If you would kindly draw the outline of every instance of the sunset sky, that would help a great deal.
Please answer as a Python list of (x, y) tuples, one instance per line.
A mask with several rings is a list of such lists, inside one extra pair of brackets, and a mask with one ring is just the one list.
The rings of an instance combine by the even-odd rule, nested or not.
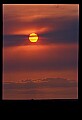
[[(78, 54), (79, 28), (79, 5), (77, 4), (12, 4), (3, 4), (3, 82), (14, 82), (16, 85), (16, 82), (20, 83), (22, 80), (31, 79), (31, 80), (40, 79), (40, 83), (42, 79), (54, 78), (62, 78), (57, 80), (62, 80), (62, 86), (64, 81), (61, 79), (71, 80), (77, 81), (78, 83)], [(39, 39), (36, 43), (31, 43), (29, 40), (29, 34), (31, 33), (35, 33), (37, 34)], [(75, 93), (73, 93), (77, 96), (76, 91)], [(77, 90), (74, 87), (75, 91)], [(69, 84), (68, 82), (65, 84)], [(5, 95), (3, 96), (6, 96), (6, 92)], [(52, 79), (51, 82), (52, 84)], [(49, 83), (50, 85), (50, 80)], [(52, 97), (51, 95), (50, 98)]]

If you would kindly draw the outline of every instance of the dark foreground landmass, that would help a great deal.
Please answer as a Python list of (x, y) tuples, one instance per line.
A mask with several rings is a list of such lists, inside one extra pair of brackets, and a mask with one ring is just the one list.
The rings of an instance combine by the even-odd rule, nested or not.
[(4, 112), (8, 111), (6, 112), (14, 112), (12, 111), (19, 112), (17, 111), (22, 112), (29, 112), (27, 113), (32, 112), (38, 112), (36, 113), (40, 112), (44, 113), (42, 112), (55, 112), (53, 113), (58, 112), (76, 112), (74, 113), (78, 112), (76, 113), (80, 112), (78, 110), (79, 108), (78, 99), (74, 99), (74, 100), (71, 99), (67, 100), (69, 99), (65, 100), (61, 99), (62, 100), (56, 100), (52, 99), (48, 100), (35, 100), (31, 99), (33, 100), (3, 100), (1, 105), (2, 107), (2, 111)]

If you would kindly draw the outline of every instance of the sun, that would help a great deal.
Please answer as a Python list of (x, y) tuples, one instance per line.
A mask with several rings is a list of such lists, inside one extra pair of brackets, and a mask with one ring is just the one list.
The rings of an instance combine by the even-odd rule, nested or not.
[(34, 33), (31, 33), (29, 36), (30, 43), (31, 42), (37, 42), (38, 38), (38, 35)]

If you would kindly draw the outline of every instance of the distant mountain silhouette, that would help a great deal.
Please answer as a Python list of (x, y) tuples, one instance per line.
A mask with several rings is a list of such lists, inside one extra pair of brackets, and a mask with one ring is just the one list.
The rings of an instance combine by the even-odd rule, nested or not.
[(3, 94), (4, 92), (3, 96), (4, 94), (3, 98), (6, 99), (17, 99), (25, 100), (32, 99), (30, 100), (43, 99), (52, 99), (67, 98), (65, 99), (70, 98), (74, 98), (72, 99), (78, 98), (78, 89), (77, 91), (78, 86), (76, 85), (78, 85), (76, 81), (74, 80), (69, 80), (61, 78), (46, 78), (44, 79), (34, 79), (34, 80), (32, 79), (22, 80), (19, 82), (18, 83), (14, 82), (7, 82), (3, 83)]
[(30, 89), (31, 88), (44, 88), (53, 87), (51, 88), (58, 87), (76, 87), (77, 86), (77, 82), (74, 80), (69, 80), (62, 78), (48, 78), (44, 79), (34, 79), (36, 80), (29, 79), (25, 80), (21, 80), (21, 84), (19, 81), (19, 83), (11, 82), (5, 82), (4, 84), (4, 88), (9, 89), (13, 89), (20, 88), (18, 89), (26, 88)]

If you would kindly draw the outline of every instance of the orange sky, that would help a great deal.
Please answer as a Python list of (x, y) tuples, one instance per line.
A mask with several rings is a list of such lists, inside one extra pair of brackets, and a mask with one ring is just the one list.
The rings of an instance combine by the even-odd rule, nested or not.
[[(27, 39), (26, 37), (23, 41), (23, 44), (25, 41), (25, 45), (21, 44), (20, 43), (20, 39), (17, 38), (17, 40), (12, 37), (7, 39), (8, 38), (4, 38), (4, 45), (5, 43), (9, 46), (4, 46), (3, 54), (4, 64), (4, 68), (5, 80), (17, 79), (19, 80), (28, 77), (34, 78), (41, 77), (49, 77), (49, 76), (53, 77), (57, 76), (58, 77), (65, 77), (68, 79), (73, 79), (77, 80), (77, 71), (78, 51), (78, 40), (77, 25), (79, 17), (79, 5), (77, 4), (57, 4), (44, 4), (46, 5), (40, 4), (35, 5), (33, 4), (20, 5), (12, 4), (3, 4), (3, 34), (6, 35), (21, 35), (27, 35)], [(39, 46), (36, 42), (36, 45), (28, 45), (28, 36), (31, 32), (34, 32), (38, 34), (39, 38)], [(19, 72), (20, 70), (21, 74), (19, 76)], [(44, 67), (42, 69), (41, 65), (42, 66)], [(42, 45), (40, 45), (40, 44), (44, 44)], [(13, 77), (14, 74), (14, 79)]]
[[(78, 56), (79, 48), (78, 44), (79, 38), (79, 4), (21, 4), (3, 4), (3, 84), (3, 99), (43, 99), (56, 98), (54, 99), (61, 98), (78, 98), (78, 83), (77, 85), (78, 79)], [(36, 33), (38, 36), (38, 41), (35, 43), (31, 43), (29, 39), (29, 34), (31, 33)]]
[[(34, 79), (37, 78), (54, 77), (64, 77), (64, 78), (77, 80), (78, 76), (77, 69), (75, 68), (71, 68), (75, 66), (70, 66), (71, 61), (72, 59), (76, 61), (75, 59), (78, 59), (78, 57), (76, 53), (78, 49), (78, 46), (76, 45), (70, 45), (66, 46), (62, 45), (55, 45), (50, 46), (48, 45), (42, 46), (44, 45), (39, 46), (35, 45), (34, 46), (28, 45), (30, 46), (26, 46), (10, 47), (8, 49), (8, 47), (4, 49), (4, 57), (3, 55), (5, 71), (3, 72), (5, 77), (5, 80), (8, 81), (12, 80), (11, 81), (15, 79), (15, 81), (18, 80), (18, 81), (22, 79), (30, 78)], [(55, 63), (56, 64), (58, 64), (55, 68), (50, 67), (49, 65), (46, 66), (47, 63), (51, 64), (51, 66)], [(64, 64), (64, 62), (66, 62), (65, 64), (68, 64), (66, 68)], [(25, 68), (28, 64), (31, 66), (26, 67)], [(35, 64), (39, 66), (34, 67), (32, 67), (36, 65)], [(43, 66), (44, 62), (46, 67)], [(7, 67), (6, 69), (6, 64), (8, 64)], [(79, 63), (76, 63), (76, 67), (77, 65)], [(61, 65), (60, 63), (58, 62), (61, 62), (62, 61)], [(42, 65), (43, 67), (43, 68), (41, 67)], [(61, 66), (57, 66), (59, 65), (60, 65)], [(62, 52), (61, 50), (62, 48)], [(14, 78), (13, 76), (14, 74)], [(73, 62), (72, 63), (73, 65)], [(26, 62), (26, 65), (25, 64)]]

